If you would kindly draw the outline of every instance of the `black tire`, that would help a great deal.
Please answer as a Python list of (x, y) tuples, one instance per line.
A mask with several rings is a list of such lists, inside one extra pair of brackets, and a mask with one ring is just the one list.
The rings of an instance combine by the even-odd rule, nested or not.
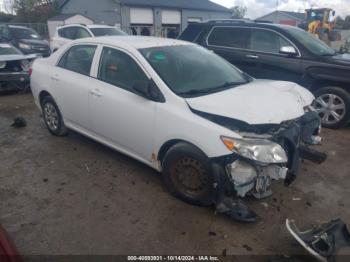
[(63, 136), (67, 135), (68, 131), (65, 125), (64, 124), (62, 116), (60, 111), (57, 105), (54, 100), (51, 96), (46, 96), (42, 101), (41, 105), (42, 109), (43, 117), (45, 124), (48, 129), (50, 133), (56, 136)]
[[(221, 191), (223, 187), (220, 173), (215, 170), (211, 162), (203, 152), (194, 146), (184, 142), (180, 142), (169, 149), (165, 156), (162, 164), (163, 168), (163, 182), (170, 193), (176, 197), (190, 204), (204, 206), (208, 206), (214, 204), (221, 195)], [(193, 183), (189, 186), (189, 182), (198, 182), (201, 185), (194, 186)], [(186, 181), (179, 181), (185, 177), (187, 177)]]
[[(322, 126), (329, 128), (336, 129), (344, 127), (349, 122), (350, 118), (350, 95), (347, 91), (342, 88), (338, 87), (325, 87), (318, 89), (315, 93), (316, 101), (323, 96), (331, 95), (335, 95), (336, 96), (342, 100), (345, 106), (345, 110), (343, 111), (338, 111), (340, 112), (344, 112), (343, 115), (340, 120), (339, 120), (335, 122), (329, 121), (324, 120), (326, 119), (322, 119), (324, 115), (323, 113), (319, 113), (322, 120)], [(315, 101), (314, 106), (318, 111), (320, 103), (316, 102)]]

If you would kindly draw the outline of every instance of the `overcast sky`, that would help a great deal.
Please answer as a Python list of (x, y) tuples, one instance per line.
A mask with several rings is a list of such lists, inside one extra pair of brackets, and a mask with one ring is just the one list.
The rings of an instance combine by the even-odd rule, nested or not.
[(298, 11), (302, 12), (303, 10), (312, 6), (317, 7), (326, 7), (335, 9), (338, 15), (350, 15), (350, 0), (278, 0), (280, 1), (274, 0), (210, 0), (212, 1), (228, 7), (236, 5), (242, 5), (247, 6), (248, 10), (247, 16), (250, 18), (256, 18), (266, 14), (275, 10), (278, 2), (278, 9), (281, 10), (294, 11)]
[[(296, 11), (302, 11), (306, 8), (313, 6), (318, 7), (327, 7), (335, 9), (338, 14), (343, 16), (350, 15), (350, 0), (277, 0), (215, 0), (210, 0), (212, 1), (228, 7), (236, 5), (243, 5), (247, 7), (248, 11), (247, 16), (250, 18), (256, 18), (260, 16), (264, 15), (272, 11), (276, 10), (276, 6), (277, 2), (279, 3), (278, 8), (279, 10)], [(0, 0), (0, 4), (1, 8), (4, 0)]]

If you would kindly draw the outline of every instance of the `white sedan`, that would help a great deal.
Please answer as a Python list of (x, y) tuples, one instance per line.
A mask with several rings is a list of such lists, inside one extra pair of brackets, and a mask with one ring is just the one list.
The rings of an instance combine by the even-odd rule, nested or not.
[(220, 211), (240, 220), (254, 220), (252, 213), (242, 211), (242, 205), (228, 201), (225, 193), (228, 188), (236, 195), (242, 197), (250, 194), (260, 199), (271, 195), (271, 180), (281, 180), (288, 184), (294, 180), (298, 172), (301, 157), (322, 163), (324, 156), (312, 150), (307, 146), (319, 142), (320, 119), (311, 107), (314, 97), (310, 92), (296, 84), (288, 82), (253, 79), (210, 51), (194, 44), (176, 40), (142, 37), (123, 36), (82, 39), (70, 43), (59, 50), (49, 58), (37, 60), (33, 65), (31, 87), (37, 106), (42, 110), (46, 126), (53, 135), (63, 136), (71, 129), (130, 156), (163, 173), (165, 185), (176, 197), (193, 204), (207, 205), (216, 204)]

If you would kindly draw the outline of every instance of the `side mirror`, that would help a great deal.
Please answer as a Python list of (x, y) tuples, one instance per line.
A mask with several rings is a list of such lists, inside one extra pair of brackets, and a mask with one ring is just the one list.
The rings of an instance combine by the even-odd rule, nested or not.
[(294, 56), (298, 54), (297, 53), (296, 49), (292, 46), (283, 46), (282, 48), (281, 46), (280, 53), (281, 54), (285, 54), (290, 56)]
[(156, 85), (153, 80), (144, 81), (142, 80), (137, 80), (139, 81), (134, 81), (133, 88), (134, 92), (139, 95), (150, 100), (157, 102), (165, 102), (165, 100), (163, 96)]

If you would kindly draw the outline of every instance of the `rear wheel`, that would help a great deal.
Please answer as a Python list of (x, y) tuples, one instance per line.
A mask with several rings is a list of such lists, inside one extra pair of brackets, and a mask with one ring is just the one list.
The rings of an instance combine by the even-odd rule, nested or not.
[(50, 133), (56, 136), (63, 136), (67, 134), (67, 129), (64, 124), (62, 116), (55, 102), (51, 96), (46, 96), (43, 100), (41, 105), (42, 107), (43, 116), (45, 123), (45, 124), (48, 129)]
[(163, 177), (164, 183), (168, 190), (176, 197), (191, 204), (207, 206), (214, 203), (218, 194), (220, 179), (219, 174), (213, 170), (211, 163), (207, 156), (197, 148), (187, 143), (178, 143), (170, 149), (166, 154), (163, 163)]
[(315, 93), (316, 99), (313, 105), (320, 117), (322, 121), (322, 126), (330, 128), (339, 128), (343, 127), (348, 123), (350, 115), (350, 94), (342, 88), (336, 87), (325, 87), (320, 89)]

